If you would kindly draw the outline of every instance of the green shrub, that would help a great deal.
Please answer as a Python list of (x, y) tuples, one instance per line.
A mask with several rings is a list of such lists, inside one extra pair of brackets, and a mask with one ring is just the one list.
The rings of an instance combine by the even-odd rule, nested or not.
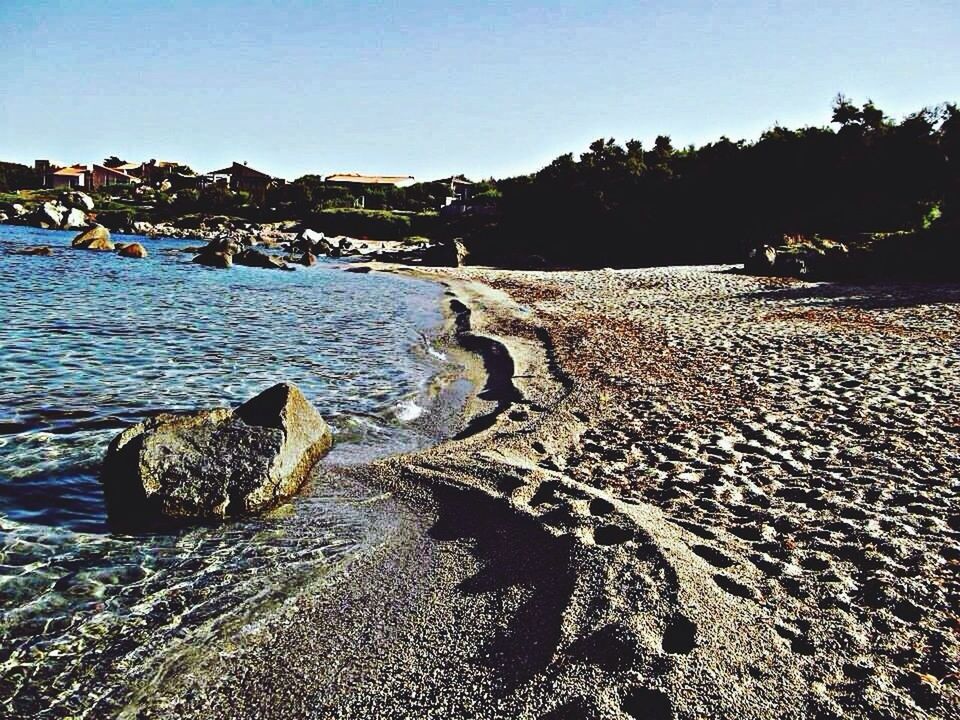
[(345, 235), (358, 238), (382, 240), (400, 240), (413, 234), (412, 229), (411, 216), (384, 211), (346, 208), (323, 210), (310, 216), (305, 224), (328, 235)]

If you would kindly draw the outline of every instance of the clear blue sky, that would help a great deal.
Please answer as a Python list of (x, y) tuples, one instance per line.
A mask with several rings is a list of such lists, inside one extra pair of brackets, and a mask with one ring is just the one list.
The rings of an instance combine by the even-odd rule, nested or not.
[(0, 0), (0, 159), (30, 162), (35, 158), (88, 163), (116, 153), (128, 160), (173, 159), (207, 172), (236, 159), (289, 180), (307, 172), (356, 171), (409, 174), (425, 179), (461, 172), (482, 178), (535, 171), (562, 152), (580, 151), (599, 136), (650, 141), (659, 133), (671, 134), (675, 145), (706, 142), (720, 136), (753, 138), (776, 122), (792, 126), (828, 123), (832, 98), (840, 91), (860, 102), (869, 97), (894, 117), (960, 96), (960, 10), (956, 2), (873, 0), (869, 2), (528, 2), (406, 2), (165, 1), (74, 0), (59, 2)]

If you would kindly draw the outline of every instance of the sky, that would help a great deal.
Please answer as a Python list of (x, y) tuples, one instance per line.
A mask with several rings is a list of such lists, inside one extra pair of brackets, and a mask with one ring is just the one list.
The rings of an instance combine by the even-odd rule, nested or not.
[(638, 139), (649, 145), (657, 134), (670, 134), (675, 146), (706, 143), (721, 136), (752, 139), (776, 123), (792, 127), (829, 124), (831, 102), (839, 91), (860, 103), (869, 98), (894, 118), (946, 101), (960, 101), (960, 14), (955, 1), (794, 2), (790, 1), (559, 2), (406, 0), (402, 2), (155, 0), (149, 2), (102, 0), (0, 0), (0, 160), (30, 163), (40, 157), (64, 163), (97, 162), (112, 154), (134, 162), (152, 158), (180, 161), (203, 173), (239, 161), (288, 180), (306, 173), (358, 172), (411, 175), (423, 180), (464, 173), (473, 178), (502, 177), (536, 171), (564, 152), (582, 152), (595, 138)]

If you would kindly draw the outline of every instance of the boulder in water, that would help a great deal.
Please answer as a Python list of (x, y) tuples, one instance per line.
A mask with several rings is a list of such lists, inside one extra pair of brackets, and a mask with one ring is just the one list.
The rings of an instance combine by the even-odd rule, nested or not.
[(73, 208), (63, 215), (62, 226), (65, 229), (79, 229), (87, 226), (87, 220), (86, 213), (82, 210), (78, 208)]
[(212, 252), (205, 248), (201, 253), (194, 257), (193, 262), (198, 264), (221, 269), (228, 269), (233, 266), (232, 254), (218, 251)]
[(135, 258), (146, 258), (148, 255), (147, 251), (142, 244), (136, 242), (119, 245), (117, 249), (117, 254), (122, 257)]
[(95, 225), (76, 236), (72, 242), (72, 246), (76, 248), (105, 251), (106, 250), (112, 251), (116, 248), (111, 240), (109, 231), (104, 227), (100, 225)]
[(163, 521), (175, 522), (217, 520), (254, 513), (270, 508), (299, 490), (314, 464), (328, 451), (333, 441), (330, 429), (311, 404), (293, 384), (279, 383), (235, 409), (213, 409), (185, 415), (162, 414), (139, 423), (116, 436), (108, 448), (101, 475), (109, 515), (114, 525), (140, 527)]
[(282, 259), (253, 249), (249, 248), (238, 253), (234, 256), (233, 260), (235, 264), (253, 267), (271, 269), (285, 269), (287, 266)]
[(64, 208), (58, 204), (50, 202), (45, 202), (36, 209), (30, 218), (32, 224), (42, 228), (59, 228), (63, 221)]

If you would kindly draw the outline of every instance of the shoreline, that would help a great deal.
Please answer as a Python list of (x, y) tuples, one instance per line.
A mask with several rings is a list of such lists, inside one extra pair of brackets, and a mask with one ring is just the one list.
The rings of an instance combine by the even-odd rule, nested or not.
[[(853, 423), (830, 386), (771, 395), (758, 382), (777, 367), (768, 361), (781, 352), (790, 373), (780, 383), (817, 378), (816, 355), (836, 334), (859, 333), (880, 363), (902, 348), (901, 339), (939, 343), (944, 370), (922, 375), (949, 395), (957, 363), (938, 336), (931, 316), (957, 317), (957, 298), (948, 290), (931, 312), (922, 297), (898, 296), (900, 314), (873, 303), (804, 305), (804, 296), (819, 297), (816, 285), (719, 274), (719, 267), (575, 273), (521, 273), (469, 268), (412, 272), (445, 282), (470, 312), (470, 332), (498, 343), (509, 352), (517, 398), (504, 404), (489, 427), (425, 450), (349, 469), (357, 478), (393, 493), (413, 511), (400, 539), (358, 562), (317, 595), (300, 595), (245, 636), (237, 649), (181, 678), (145, 708), (146, 717), (226, 717), (233, 711), (265, 717), (338, 717), (404, 714), (426, 717), (842, 717), (948, 717), (958, 708), (956, 685), (950, 681), (958, 641), (934, 621), (956, 596), (939, 565), (925, 566), (920, 575), (943, 589), (913, 599), (890, 578), (879, 601), (861, 590), (876, 586), (886, 554), (862, 564), (851, 543), (871, 555), (863, 532), (918, 548), (944, 541), (936, 557), (957, 559), (957, 529), (946, 510), (957, 489), (945, 481), (916, 502), (931, 509), (903, 518), (908, 535), (874, 517), (892, 510), (869, 493), (852, 505), (844, 487), (821, 482), (853, 447), (839, 424), (833, 442), (800, 414), (781, 421), (796, 407), (827, 408), (834, 423)], [(956, 431), (941, 423), (943, 396), (929, 413), (933, 441)], [(930, 657), (897, 654), (922, 639), (933, 646)], [(747, 317), (730, 322), (725, 313), (749, 311), (766, 322)], [(853, 378), (836, 387), (856, 395)], [(909, 518), (930, 518), (926, 531)], [(860, 410), (875, 412), (871, 395)], [(726, 328), (715, 340), (706, 329)], [(856, 464), (850, 480), (861, 487)]]

